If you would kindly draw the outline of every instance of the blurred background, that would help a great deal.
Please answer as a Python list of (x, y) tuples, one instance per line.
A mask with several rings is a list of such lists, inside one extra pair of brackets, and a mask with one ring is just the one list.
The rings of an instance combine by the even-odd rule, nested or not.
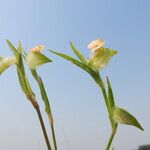
[[(59, 58), (48, 52), (48, 48), (74, 56), (69, 47), (69, 41), (72, 41), (85, 57), (89, 57), (89, 51), (86, 45), (91, 41), (98, 38), (102, 38), (106, 43), (105, 47), (113, 48), (119, 52), (101, 73), (104, 80), (106, 75), (110, 78), (114, 91), (115, 98), (117, 104), (130, 112), (137, 118), (145, 130), (143, 132), (131, 126), (119, 126), (118, 131), (113, 144), (115, 150), (132, 150), (137, 149), (141, 145), (150, 144), (150, 78), (150, 12), (150, 1), (146, 0), (128, 0), (124, 1), (116, 0), (40, 0), (28, 0), (24, 1), (20, 0), (0, 0), (0, 55), (5, 57), (13, 55), (6, 44), (5, 39), (9, 39), (16, 46), (19, 40), (23, 43), (23, 47), (27, 52), (30, 48), (40, 44), (46, 45), (43, 53), (53, 60), (53, 63), (44, 65), (37, 70), (42, 77), (50, 100), (55, 122), (55, 127), (58, 145), (58, 150), (104, 150), (110, 131), (109, 121), (107, 117), (104, 101), (102, 95), (94, 82), (87, 73), (60, 58)], [(18, 83), (15, 67), (12, 67), (0, 76), (0, 150), (46, 150), (46, 147), (36, 113), (24, 96)], [(47, 129), (50, 135), (50, 128), (48, 124), (47, 117), (44, 112), (44, 106), (41, 100), (37, 86), (33, 80), (28, 70), (27, 71), (30, 77), (32, 86), (39, 102), (43, 113)]]

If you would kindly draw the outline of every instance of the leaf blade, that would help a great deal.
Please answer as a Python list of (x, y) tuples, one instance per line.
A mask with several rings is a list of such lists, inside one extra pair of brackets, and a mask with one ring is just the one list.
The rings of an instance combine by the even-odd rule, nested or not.
[(17, 50), (13, 45), (7, 38), (6, 41), (6, 42), (10, 49), (13, 53), (15, 56), (17, 60), (18, 58), (18, 54)]
[(76, 59), (74, 59), (74, 58), (69, 56), (62, 53), (57, 52), (55, 51), (49, 50), (50, 52), (62, 58), (63, 58), (68, 61), (81, 68), (90, 74), (95, 73), (90, 67), (82, 63)]
[(70, 42), (70, 46), (72, 50), (81, 61), (82, 63), (87, 64), (87, 62), (83, 55), (76, 49), (72, 42)]
[(115, 106), (115, 103), (113, 93), (111, 86), (111, 84), (108, 77), (106, 77), (107, 81), (108, 91), (108, 98), (111, 109)]

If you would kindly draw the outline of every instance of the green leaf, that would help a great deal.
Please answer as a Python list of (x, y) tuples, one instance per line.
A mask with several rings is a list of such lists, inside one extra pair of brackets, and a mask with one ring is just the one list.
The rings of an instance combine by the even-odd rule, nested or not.
[(20, 85), (22, 90), (28, 98), (28, 96), (36, 97), (35, 96), (35, 95), (32, 90), (30, 84), (26, 75), (27, 74), (23, 74), (19, 67), (17, 67), (17, 72)]
[(31, 70), (30, 68), (32, 74), (34, 78), (37, 82), (40, 89), (41, 96), (43, 101), (44, 101), (45, 109), (45, 111), (49, 117), (50, 124), (51, 123), (53, 123), (53, 119), (50, 106), (47, 94), (45, 90), (45, 88), (42, 80), (40, 76), (38, 75), (36, 70), (35, 69)]
[(26, 96), (30, 95), (34, 96), (34, 93), (32, 91), (28, 80), (24, 69), (24, 66), (22, 58), (22, 46), (20, 41), (19, 44), (19, 45), (17, 49), (16, 49), (10, 41), (6, 40), (7, 43), (10, 49), (13, 53), (15, 57), (15, 59), (17, 63), (16, 64), (17, 71), (19, 82), (22, 90), (26, 95)]
[(25, 95), (29, 95), (30, 91), (29, 93), (28, 87), (26, 83), (26, 80), (24, 74), (22, 74), (22, 72), (17, 66), (17, 72), (20, 85), (20, 86), (22, 90), (25, 94)]
[(27, 56), (26, 60), (30, 68), (30, 69), (34, 69), (43, 64), (50, 62), (52, 62), (49, 58), (42, 54), (37, 52), (29, 52)]
[(22, 57), (23, 56), (22, 53), (22, 49), (23, 49), (20, 41), (19, 40), (19, 45), (17, 49), (18, 55), (18, 65), (17, 65), (20, 69), (23, 75), (24, 74), (25, 76), (25, 71)]
[(82, 63), (87, 64), (87, 62), (83, 55), (76, 49), (72, 42), (70, 42), (70, 46), (73, 51), (81, 61)]
[(108, 92), (108, 96), (109, 104), (111, 108), (112, 109), (115, 105), (115, 103), (113, 93), (110, 82), (108, 77), (105, 78), (107, 78)]
[(0, 74), (1, 74), (8, 68), (14, 64), (16, 64), (16, 62), (17, 62), (15, 57), (9, 57), (7, 58), (2, 59), (4, 58), (2, 58), (0, 62)]
[(100, 70), (106, 66), (109, 61), (112, 57), (113, 56), (118, 52), (116, 51), (108, 48), (104, 48), (102, 47), (100, 48), (95, 52), (93, 54), (90, 59), (89, 58), (88, 64), (92, 69), (96, 71)]
[(21, 42), (19, 42), (19, 45), (17, 49), (14, 47), (12, 43), (8, 40), (6, 40), (7, 43), (10, 49), (13, 53), (16, 58), (17, 62), (16, 64), (18, 68), (19, 67), (23, 74), (25, 74), (23, 63), (22, 56), (21, 57), (22, 53), (21, 55), (22, 49)]
[(130, 125), (134, 126), (142, 130), (144, 130), (135, 117), (125, 110), (121, 108), (117, 107), (114, 107), (113, 112), (113, 118), (115, 122), (123, 124)]
[(6, 42), (10, 49), (12, 51), (18, 61), (18, 54), (17, 50), (10, 41), (6, 39)]
[(57, 52), (50, 50), (49, 49), (50, 52), (60, 57), (61, 57), (70, 62), (81, 68), (90, 74), (95, 74), (95, 72), (88, 66), (73, 58), (67, 55)]

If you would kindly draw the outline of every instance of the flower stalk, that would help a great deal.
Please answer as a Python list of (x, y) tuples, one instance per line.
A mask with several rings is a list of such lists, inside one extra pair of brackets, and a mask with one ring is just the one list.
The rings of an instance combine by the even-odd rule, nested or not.
[(27, 98), (29, 99), (32, 104), (33, 108), (36, 110), (40, 123), (43, 133), (45, 140), (48, 150), (51, 150), (51, 147), (48, 137), (45, 126), (41, 113), (40, 108), (36, 100), (33, 99), (32, 96), (28, 96)]
[(112, 143), (114, 137), (117, 131), (117, 126), (119, 125), (115, 125), (115, 126), (116, 127), (112, 128), (111, 135), (110, 136), (107, 144), (105, 150), (109, 150)]

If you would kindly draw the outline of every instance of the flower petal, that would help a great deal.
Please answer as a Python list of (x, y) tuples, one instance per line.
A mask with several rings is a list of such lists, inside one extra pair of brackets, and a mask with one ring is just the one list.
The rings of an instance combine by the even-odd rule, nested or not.
[(88, 48), (91, 49), (91, 52), (94, 52), (95, 50), (100, 48), (105, 44), (103, 40), (101, 39), (97, 39), (99, 40), (95, 40), (88, 44)]
[(39, 45), (30, 49), (31, 52), (39, 52), (40, 53), (44, 48), (44, 46), (43, 45)]

